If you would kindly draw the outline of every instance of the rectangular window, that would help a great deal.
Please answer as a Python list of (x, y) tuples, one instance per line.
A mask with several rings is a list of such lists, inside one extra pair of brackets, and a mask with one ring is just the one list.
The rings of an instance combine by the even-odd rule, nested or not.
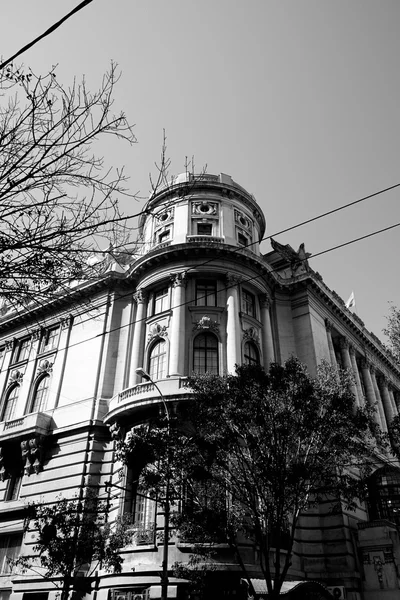
[(18, 341), (17, 346), (14, 353), (14, 362), (20, 362), (28, 359), (30, 349), (30, 345), (31, 341), (30, 338), (25, 338)]
[(43, 335), (41, 341), (40, 348), (40, 352), (47, 352), (53, 350), (57, 347), (58, 343), (59, 333), (59, 328), (58, 326), (46, 330)]
[(134, 540), (137, 545), (143, 545), (154, 544), (155, 538), (155, 501), (148, 497), (145, 492), (142, 495), (140, 488), (139, 488), (136, 494), (135, 501), (135, 505), (133, 518), (134, 524)]
[(154, 293), (154, 297), (153, 314), (157, 314), (163, 312), (169, 308), (169, 290), (167, 286), (158, 290)]
[(10, 501), (17, 500), (19, 497), (20, 490), (22, 482), (22, 473), (17, 475), (12, 475), (8, 481), (5, 497), (5, 501)]
[(237, 240), (240, 246), (247, 246), (250, 242), (250, 241), (243, 233), (239, 232), (238, 232), (237, 236)]
[(158, 239), (158, 243), (163, 243), (169, 240), (170, 238), (170, 231), (169, 229), (159, 234)]
[(243, 313), (255, 318), (256, 314), (255, 309), (255, 296), (244, 289), (242, 292), (242, 309)]
[(198, 222), (197, 225), (197, 234), (200, 235), (211, 236), (212, 234), (212, 224), (210, 223), (202, 223)]
[(12, 561), (16, 559), (19, 555), (21, 550), (22, 540), (22, 533), (15, 534), (5, 535), (0, 536), (0, 574), (10, 574), (12, 571)]
[(196, 282), (196, 298), (195, 300), (196, 306), (217, 306), (217, 289), (215, 281), (204, 281), (200, 280)]

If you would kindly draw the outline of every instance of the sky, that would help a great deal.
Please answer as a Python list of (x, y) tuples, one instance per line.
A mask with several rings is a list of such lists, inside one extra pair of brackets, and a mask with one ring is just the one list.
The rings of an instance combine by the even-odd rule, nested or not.
[[(201, 0), (94, 0), (58, 29), (19, 58), (37, 74), (43, 74), (57, 64), (57, 80), (66, 85), (85, 76), (89, 89), (95, 90), (113, 59), (122, 73), (115, 91), (115, 110), (123, 110), (133, 125), (138, 143), (131, 147), (118, 143), (102, 148), (107, 165), (124, 166), (130, 177), (130, 192), (139, 194), (144, 200), (122, 200), (122, 207), (127, 214), (139, 212), (150, 192), (149, 173), (155, 173), (154, 163), (159, 160), (164, 128), (166, 136), (171, 175), (185, 171), (185, 157), (194, 158), (196, 172), (206, 167), (208, 173), (226, 173), (255, 196), (267, 219), (267, 236), (400, 182), (400, 72), (398, 68), (400, 9), (399, 0)], [(325, 283), (346, 301), (354, 290), (357, 314), (381, 340), (391, 302), (400, 307), (399, 256), (400, 227), (310, 259), (310, 266), (322, 275)], [(400, 222), (400, 187), (276, 237), (279, 242), (296, 248), (304, 241), (307, 252), (315, 254)], [(14, 0), (0, 5), (2, 28), (0, 55), (6, 59), (78, 5), (80, 0)], [(260, 248), (265, 253), (271, 249), (268, 240)]]

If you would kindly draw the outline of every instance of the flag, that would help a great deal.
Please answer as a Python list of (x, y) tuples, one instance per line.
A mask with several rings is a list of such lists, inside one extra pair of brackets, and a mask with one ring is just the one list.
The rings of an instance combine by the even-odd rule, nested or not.
[(351, 308), (355, 307), (356, 303), (355, 302), (355, 298), (354, 291), (352, 291), (350, 296), (345, 304), (346, 308), (350, 309)]

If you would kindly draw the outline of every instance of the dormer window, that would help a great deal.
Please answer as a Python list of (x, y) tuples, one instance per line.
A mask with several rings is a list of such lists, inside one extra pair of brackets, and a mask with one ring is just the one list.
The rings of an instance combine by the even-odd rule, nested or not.
[(159, 234), (158, 239), (158, 243), (163, 243), (169, 240), (170, 238), (170, 229), (168, 229)]
[(210, 223), (204, 223), (198, 222), (197, 225), (197, 233), (198, 235), (211, 236), (212, 234), (212, 224)]

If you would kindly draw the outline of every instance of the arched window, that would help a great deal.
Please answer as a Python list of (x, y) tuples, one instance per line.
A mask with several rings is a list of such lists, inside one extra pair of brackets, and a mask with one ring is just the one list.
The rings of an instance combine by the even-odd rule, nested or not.
[(149, 356), (149, 374), (152, 380), (156, 380), (164, 378), (166, 375), (166, 344), (165, 340), (160, 340), (155, 343), (151, 349)]
[(4, 404), (2, 417), (2, 421), (8, 421), (12, 419), (14, 415), (20, 389), (20, 386), (17, 384), (10, 388), (7, 393)]
[(256, 345), (252, 342), (246, 342), (244, 348), (244, 363), (247, 365), (256, 365), (260, 364), (260, 357), (258, 349)]
[(46, 406), (47, 397), (49, 388), (49, 376), (48, 375), (41, 377), (35, 387), (32, 401), (31, 410), (30, 412), (39, 412), (45, 410)]
[(194, 339), (193, 350), (193, 370), (197, 373), (204, 373), (208, 372), (212, 374), (218, 374), (218, 341), (215, 335), (208, 333), (200, 334)]

